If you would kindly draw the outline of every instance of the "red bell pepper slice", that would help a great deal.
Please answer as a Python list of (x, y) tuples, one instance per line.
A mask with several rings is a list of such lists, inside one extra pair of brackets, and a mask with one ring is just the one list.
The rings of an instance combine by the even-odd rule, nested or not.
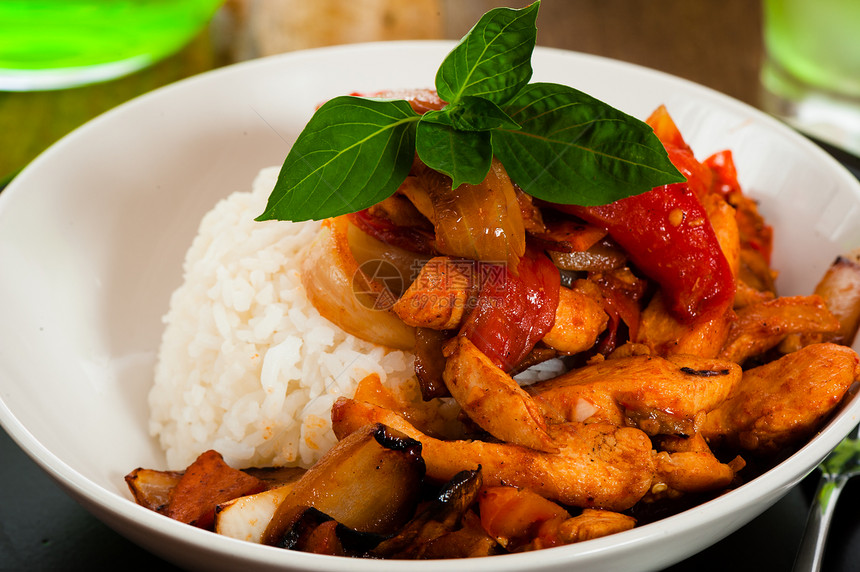
[(686, 142), (665, 106), (661, 105), (650, 115), (646, 122), (652, 129), (665, 148), (672, 163), (687, 179), (687, 183), (697, 196), (702, 197), (710, 190), (712, 183), (712, 171), (696, 159), (691, 148)]
[(676, 183), (655, 188), (650, 191), (605, 205), (592, 207), (576, 207), (572, 209), (576, 215), (591, 223), (606, 228), (612, 238), (629, 253), (630, 259), (643, 273), (661, 286), (667, 308), (674, 317), (685, 324), (712, 318), (725, 312), (734, 301), (735, 280), (702, 204), (686, 183)]
[(559, 297), (560, 279), (559, 271), (545, 254), (528, 250), (521, 259), (515, 276), (505, 265), (480, 263), (482, 285), (475, 306), (460, 331), (496, 365), (505, 371), (510, 371), (525, 357), (553, 326)]

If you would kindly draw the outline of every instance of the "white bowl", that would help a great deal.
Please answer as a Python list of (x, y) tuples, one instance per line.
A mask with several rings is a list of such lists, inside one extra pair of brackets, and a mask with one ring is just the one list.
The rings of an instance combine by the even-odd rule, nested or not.
[[(337, 47), (295, 53), (254, 61), (205, 74), (145, 95), (102, 116), (63, 139), (27, 167), (0, 196), (0, 422), (13, 439), (70, 494), (115, 530), (147, 549), (183, 567), (211, 572), (252, 566), (257, 570), (363, 570), (377, 572), (401, 570), (403, 563), (315, 556), (237, 541), (183, 525), (133, 504), (122, 477), (136, 466), (164, 467), (164, 457), (147, 432), (147, 395), (170, 292), (180, 284), (182, 260), (203, 214), (231, 191), (247, 190), (260, 167), (280, 164), (318, 102), (347, 92), (432, 86), (435, 73), (452, 42), (400, 42)], [(538, 49), (534, 55), (535, 80), (570, 84), (642, 119), (661, 103), (666, 105), (699, 158), (726, 148), (733, 150), (743, 188), (757, 199), (776, 232), (775, 267), (781, 271), (778, 285), (782, 294), (808, 294), (836, 254), (860, 245), (860, 184), (830, 156), (778, 122), (748, 106), (690, 82), (621, 62), (558, 50)], [(809, 444), (766, 474), (717, 499), (677, 515), (616, 535), (556, 549), (466, 561), (444, 561), (444, 570), (492, 571), (569, 569), (575, 563), (578, 570), (648, 570), (670, 565), (720, 540), (768, 508), (817, 465), (860, 418), (860, 400), (852, 399)], [(440, 562), (413, 562), (411, 570), (438, 570)]]

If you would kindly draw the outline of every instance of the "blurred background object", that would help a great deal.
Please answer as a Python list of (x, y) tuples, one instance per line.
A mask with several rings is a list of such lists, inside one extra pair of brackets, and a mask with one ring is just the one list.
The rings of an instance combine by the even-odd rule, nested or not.
[(849, 150), (860, 156), (860, 3), (856, 0), (820, 0), (814, 3), (803, 0), (764, 0), (764, 35), (765, 57), (761, 68), (762, 94), (761, 106), (767, 111), (781, 118), (798, 129)]
[(209, 21), (223, 0), (4, 0), (0, 5), (0, 89), (8, 91), (27, 91), (64, 88), (117, 78), (145, 67), (177, 51), (190, 41)]

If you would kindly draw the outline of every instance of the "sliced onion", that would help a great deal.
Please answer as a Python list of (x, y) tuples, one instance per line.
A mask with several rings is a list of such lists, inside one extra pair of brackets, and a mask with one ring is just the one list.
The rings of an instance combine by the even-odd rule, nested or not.
[(350, 222), (347, 226), (347, 238), (350, 250), (358, 266), (362, 266), (375, 261), (381, 261), (390, 265), (391, 277), (386, 284), (398, 298), (414, 280), (424, 265), (432, 257), (413, 252), (393, 245), (387, 244), (365, 233)]
[(599, 410), (589, 401), (582, 398), (578, 398), (574, 407), (572, 422), (583, 422), (589, 418)]
[(346, 216), (325, 220), (319, 233), (305, 252), (301, 267), (301, 279), (309, 299), (320, 314), (347, 332), (367, 341), (397, 349), (411, 350), (415, 343), (415, 329), (407, 325), (390, 309), (397, 297), (383, 285), (370, 279), (359, 267), (350, 249), (347, 239), (348, 222)]
[[(418, 185), (426, 196), (412, 199), (421, 211), (421, 203), (426, 203), (428, 198), (433, 207), (433, 216), (429, 217), (434, 223), (438, 249), (441, 253), (481, 261), (505, 263), (513, 269), (525, 251), (525, 227), (521, 207), (513, 184), (500, 162), (494, 160), (487, 176), (483, 182), (477, 185), (463, 184), (456, 189), (451, 189), (451, 179), (420, 164), (415, 170)], [(413, 188), (412, 194), (421, 194)]]

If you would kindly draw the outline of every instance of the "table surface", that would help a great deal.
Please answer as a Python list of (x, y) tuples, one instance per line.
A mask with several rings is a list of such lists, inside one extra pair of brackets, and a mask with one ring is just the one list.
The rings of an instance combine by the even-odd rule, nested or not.
[[(179, 53), (146, 70), (111, 82), (61, 91), (0, 94), (0, 188), (41, 151), (79, 125), (126, 100), (188, 76), (248, 58), (326, 44), (387, 39), (459, 38), (490, 7), (506, 4), (484, 0), (410, 0), (370, 0), (363, 5), (377, 7), (358, 16), (339, 0), (315, 0), (313, 9), (327, 11), (317, 17), (325, 26), (304, 26), (289, 19), (300, 4), (291, 0), (229, 0), (210, 26)], [(545, 1), (538, 20), (538, 44), (596, 54), (644, 65), (696, 81), (756, 106), (758, 98), (757, 76), (762, 54), (758, 0), (650, 0), (578, 0), (558, 2)], [(82, 570), (119, 566), (129, 570), (169, 570), (173, 567), (118, 536), (68, 497), (4, 432), (0, 431), (0, 570)], [(817, 475), (812, 474), (760, 517), (727, 538), (669, 570), (679, 572), (689, 570), (790, 570)], [(824, 570), (844, 571), (860, 569), (860, 522), (852, 510), (860, 500), (860, 485), (850, 482), (837, 509)], [(859, 177), (860, 158), (829, 149)], [(510, 2), (506, 5), (519, 6), (525, 2)]]

